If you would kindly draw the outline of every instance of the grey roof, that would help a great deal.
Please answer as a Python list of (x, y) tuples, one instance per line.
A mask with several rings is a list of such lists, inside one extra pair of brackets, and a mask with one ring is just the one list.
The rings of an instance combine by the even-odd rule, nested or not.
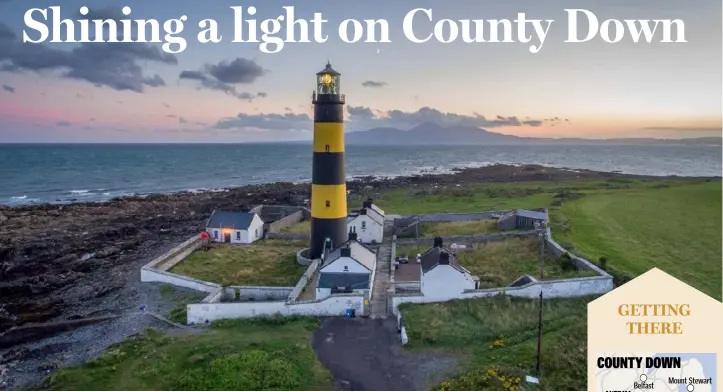
[(320, 273), (317, 285), (317, 288), (332, 288), (342, 286), (347, 287), (351, 286), (352, 289), (368, 289), (370, 281), (370, 274), (360, 273), (334, 273), (329, 272), (325, 273)]
[(376, 252), (370, 249), (358, 241), (356, 240), (349, 240), (330, 252), (322, 267), (322, 268), (330, 264), (337, 259), (341, 257), (341, 249), (348, 246), (351, 250), (351, 258), (353, 259), (366, 268), (371, 272), (374, 268), (376, 259)]
[[(360, 216), (367, 215), (371, 219), (377, 223), (383, 226), (384, 224), (384, 217), (375, 210), (373, 209), (367, 208), (363, 208), (358, 211), (360, 212), (349, 219), (348, 217), (348, 222), (350, 222), (356, 218)], [(361, 212), (364, 211), (363, 213)]]
[(449, 253), (450, 266), (463, 272), (460, 268), (456, 258), (453, 252), (448, 249), (444, 247), (432, 247), (420, 256), (421, 261), (421, 265), (423, 273), (428, 272), (439, 264), (440, 255), (442, 251)]
[(529, 210), (518, 209), (515, 211), (515, 215), (532, 219), (544, 220), (547, 220), (548, 218), (547, 214), (544, 212), (533, 211)]
[(249, 212), (244, 212), (222, 211), (214, 210), (206, 225), (207, 228), (226, 228), (239, 229), (243, 230), (248, 229), (256, 214)]

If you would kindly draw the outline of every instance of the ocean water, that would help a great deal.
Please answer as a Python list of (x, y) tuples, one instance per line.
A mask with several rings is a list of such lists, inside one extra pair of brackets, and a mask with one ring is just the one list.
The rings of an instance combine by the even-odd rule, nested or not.
[[(100, 201), (123, 195), (188, 191), (219, 190), (230, 187), (281, 181), (309, 181), (311, 174), (311, 145), (300, 143), (270, 143), (266, 144), (198, 144), (192, 145), (124, 144), (29, 145), (11, 144), (0, 145), (0, 204), (14, 205), (47, 202)], [(721, 176), (721, 146), (654, 145), (642, 146), (583, 145), (579, 146), (377, 146), (348, 145), (346, 174), (350, 177), (368, 175), (389, 177), (425, 173), (444, 173), (460, 167), (480, 167), (498, 163), (511, 164), (541, 164), (545, 166), (651, 175)]]

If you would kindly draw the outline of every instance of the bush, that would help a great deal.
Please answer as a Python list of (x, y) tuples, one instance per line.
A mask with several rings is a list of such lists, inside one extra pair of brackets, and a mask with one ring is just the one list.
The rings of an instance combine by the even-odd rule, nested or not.
[(608, 259), (604, 256), (601, 256), (599, 259), (599, 265), (601, 269), (606, 270), (607, 270), (607, 263)]
[(561, 267), (564, 271), (576, 270), (576, 267), (573, 259), (570, 254), (567, 252), (561, 256), (559, 260)]

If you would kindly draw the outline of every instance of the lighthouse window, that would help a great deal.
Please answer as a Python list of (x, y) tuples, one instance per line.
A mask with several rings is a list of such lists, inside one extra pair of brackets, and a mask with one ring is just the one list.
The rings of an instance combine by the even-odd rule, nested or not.
[(330, 152), (330, 145), (328, 144), (325, 145), (325, 150), (327, 153)]
[(330, 207), (330, 202), (328, 199), (326, 202), (326, 207)]

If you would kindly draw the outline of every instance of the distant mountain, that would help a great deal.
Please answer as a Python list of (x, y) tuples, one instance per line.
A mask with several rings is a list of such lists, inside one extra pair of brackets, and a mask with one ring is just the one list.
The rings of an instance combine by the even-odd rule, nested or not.
[(404, 130), (388, 127), (376, 128), (366, 131), (351, 132), (345, 135), (346, 143), (351, 144), (366, 144), (443, 145), (465, 145), (469, 144), (490, 145), (549, 144), (556, 145), (565, 144), (670, 144), (721, 145), (721, 138), (714, 137), (686, 139), (621, 138), (613, 139), (551, 138), (543, 138), (521, 137), (497, 133), (474, 127), (446, 127), (433, 123), (424, 123), (408, 130)]

